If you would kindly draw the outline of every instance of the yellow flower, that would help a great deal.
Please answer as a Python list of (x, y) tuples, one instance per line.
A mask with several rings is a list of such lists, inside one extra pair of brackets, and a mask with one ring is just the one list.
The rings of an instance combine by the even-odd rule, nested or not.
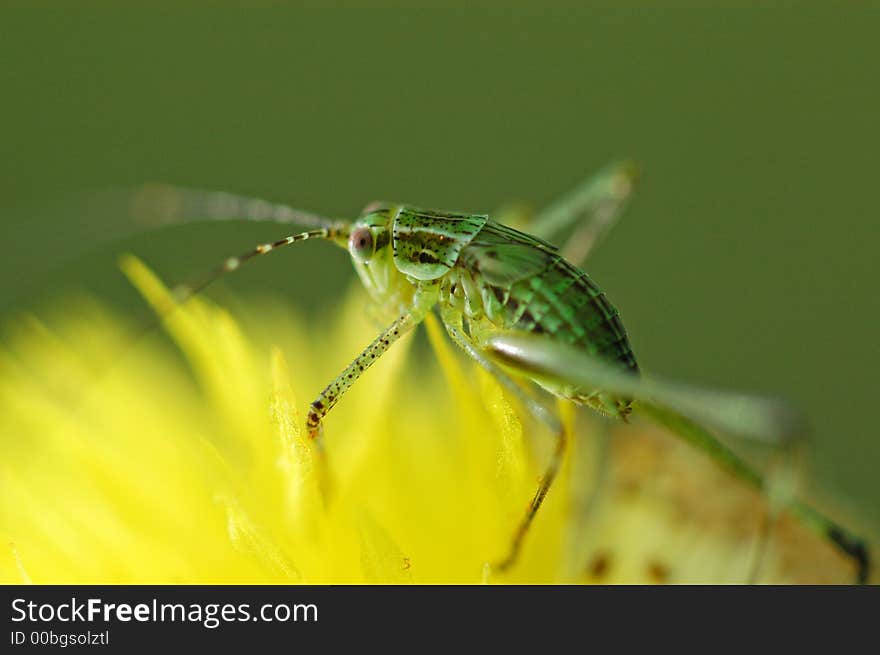
[[(366, 373), (325, 420), (325, 439), (333, 492), (325, 503), (319, 488), (315, 455), (303, 432), (301, 409), (377, 333), (364, 314), (365, 297), (357, 289), (325, 321), (306, 321), (278, 302), (254, 306), (238, 320), (206, 299), (194, 299), (166, 318), (166, 330), (184, 358), (153, 340), (127, 348), (125, 321), (92, 301), (80, 300), (46, 323), (27, 316), (11, 323), (0, 359), (0, 583), (218, 583), (743, 582), (749, 577), (763, 503), (755, 494), (725, 476), (688, 447), (645, 425), (607, 427), (587, 412), (561, 408), (578, 435), (563, 470), (529, 534), (519, 563), (505, 575), (490, 569), (504, 554), (551, 450), (550, 434), (526, 421), (493, 380), (451, 348), (433, 318), (426, 325), (434, 356), (408, 337)], [(762, 561), (761, 582), (850, 582), (851, 564), (798, 525), (782, 519)], [(122, 268), (151, 304), (163, 307), (169, 292), (141, 262), (126, 257)]]

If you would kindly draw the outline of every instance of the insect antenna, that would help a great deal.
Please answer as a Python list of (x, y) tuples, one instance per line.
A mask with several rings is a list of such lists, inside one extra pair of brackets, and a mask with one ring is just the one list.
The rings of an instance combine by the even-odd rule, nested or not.
[[(29, 287), (51, 286), (66, 267), (94, 254), (112, 242), (133, 237), (154, 229), (186, 224), (231, 221), (263, 222), (297, 226), (301, 229), (331, 228), (340, 224), (338, 220), (258, 198), (224, 192), (184, 187), (161, 183), (150, 183), (139, 186), (84, 190), (55, 198), (48, 198), (20, 210), (20, 220), (33, 224), (48, 222), (55, 226), (41, 237), (41, 248), (46, 256), (39, 269), (34, 271)], [(18, 292), (18, 301), (27, 305), (27, 289), (24, 285)]]
[(331, 239), (347, 234), (347, 223), (315, 214), (286, 205), (244, 195), (152, 182), (138, 187), (122, 188), (89, 192), (81, 195), (79, 207), (92, 227), (101, 229), (105, 239), (111, 239), (166, 226), (191, 223), (238, 220), (298, 225), (312, 230), (260, 245), (238, 256), (228, 258), (219, 266), (191, 282), (177, 285), (172, 291), (173, 304), (158, 311), (154, 320), (136, 332), (146, 334), (159, 325), (162, 318), (176, 306), (196, 295), (220, 277), (236, 270), (243, 264), (258, 256), (290, 244), (314, 238)]
[[(251, 261), (289, 245), (309, 240), (330, 240), (346, 248), (351, 227), (348, 222), (326, 218), (278, 204), (264, 204), (259, 200), (230, 194), (187, 189), (163, 185), (153, 188), (135, 204), (130, 206), (140, 210), (142, 217), (149, 216), (148, 207), (159, 207), (155, 204), (158, 198), (166, 203), (164, 212), (159, 212), (159, 220), (152, 220), (153, 227), (165, 224), (234, 219), (300, 224), (314, 228), (258, 245), (233, 257), (228, 257), (208, 272), (171, 288), (170, 293), (148, 294), (153, 310), (147, 317), (137, 320), (118, 337), (107, 355), (90, 366), (90, 384), (73, 389), (73, 393), (59, 399), (76, 415), (84, 414), (89, 410), (91, 397), (102, 392), (107, 377), (122, 364), (140, 342), (160, 327), (176, 309), (215, 282)], [(132, 255), (122, 255), (119, 264), (131, 280), (143, 265)], [(130, 203), (138, 198), (130, 191), (119, 191), (113, 199), (105, 194), (101, 201), (113, 200), (117, 210), (124, 210), (119, 201)], [(142, 229), (149, 229), (150, 225), (141, 220), (139, 225)], [(127, 225), (131, 225), (130, 214), (117, 214), (129, 218)], [(94, 218), (101, 218), (100, 210)]]
[[(278, 240), (261, 244), (239, 255), (227, 258), (219, 265), (207, 273), (189, 282), (176, 285), (171, 292), (170, 299), (165, 303), (157, 306), (151, 319), (137, 328), (127, 340), (127, 346), (132, 346), (155, 329), (177, 308), (222, 277), (237, 270), (243, 265), (256, 258), (292, 244), (312, 239), (334, 240), (347, 238), (348, 226), (345, 222), (329, 227), (324, 227), (287, 236)], [(124, 268), (129, 268), (132, 260), (124, 258), (121, 263)]]
[(136, 226), (143, 228), (202, 221), (243, 220), (297, 225), (311, 228), (332, 227), (334, 220), (283, 204), (252, 197), (225, 192), (177, 186), (163, 183), (149, 183), (135, 189), (122, 189), (108, 192), (108, 200), (115, 194), (128, 204), (129, 214)]
[[(123, 188), (86, 194), (78, 198), (90, 227), (99, 230), (105, 240), (126, 236), (165, 226), (190, 223), (238, 220), (292, 224), (313, 229), (259, 245), (234, 257), (229, 257), (205, 274), (173, 287), (169, 299), (154, 308), (154, 313), (124, 338), (120, 353), (124, 353), (157, 328), (177, 308), (220, 278), (239, 269), (244, 263), (288, 245), (311, 239), (334, 240), (344, 245), (349, 229), (348, 223), (261, 199), (224, 192), (183, 187), (160, 183), (151, 183), (135, 188)], [(131, 258), (122, 258), (123, 269), (132, 266)]]
[(209, 272), (189, 283), (178, 284), (172, 291), (174, 303), (171, 309), (185, 302), (202, 291), (218, 279), (237, 270), (244, 264), (260, 256), (265, 255), (278, 249), (295, 243), (311, 239), (318, 239), (333, 240), (340, 236), (346, 228), (341, 225), (337, 227), (326, 227), (303, 232), (274, 241), (261, 244), (237, 256), (230, 257), (224, 260), (222, 264), (216, 267)]

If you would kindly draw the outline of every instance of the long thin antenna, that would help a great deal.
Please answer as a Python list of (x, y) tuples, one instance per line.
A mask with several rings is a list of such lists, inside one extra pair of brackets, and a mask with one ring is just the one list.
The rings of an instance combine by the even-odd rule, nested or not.
[(288, 206), (261, 199), (224, 192), (190, 188), (161, 183), (148, 183), (139, 187), (119, 188), (85, 193), (79, 197), (78, 209), (86, 216), (87, 225), (107, 239), (122, 237), (168, 225), (231, 220), (241, 220), (293, 224), (314, 229), (260, 245), (238, 256), (226, 258), (223, 263), (193, 281), (175, 286), (172, 290), (172, 302), (163, 307), (159, 307), (150, 319), (135, 329), (128, 340), (129, 348), (159, 326), (164, 319), (180, 305), (199, 293), (216, 280), (236, 270), (243, 264), (256, 257), (293, 243), (316, 238), (333, 240), (347, 237), (349, 224)]
[[(49, 286), (62, 267), (93, 254), (116, 240), (130, 238), (160, 227), (184, 224), (235, 220), (295, 225), (303, 229), (332, 228), (343, 221), (257, 198), (223, 192), (182, 187), (161, 183), (151, 183), (138, 186), (85, 190), (60, 198), (51, 199), (44, 204), (19, 210), (21, 223), (52, 224), (54, 229), (45, 230), (41, 238), (41, 249), (45, 256), (39, 269), (32, 272), (33, 280), (29, 280), (30, 290), (39, 287), (35, 282), (42, 278), (42, 286)], [(19, 296), (25, 303), (27, 287), (23, 286)], [(9, 261), (17, 261), (13, 253)]]
[[(336, 240), (347, 236), (348, 224), (340, 223), (330, 227), (324, 227), (288, 236), (273, 242), (261, 244), (237, 256), (227, 258), (219, 265), (206, 274), (188, 283), (179, 284), (172, 289), (172, 302), (162, 307), (156, 307), (154, 316), (131, 335), (128, 346), (132, 346), (152, 331), (178, 307), (202, 291), (218, 279), (237, 270), (244, 264), (253, 259), (294, 243), (312, 239)], [(124, 259), (121, 264), (127, 264)]]
[[(313, 239), (333, 240), (347, 233), (347, 224), (339, 224), (331, 227), (324, 227), (285, 237), (273, 242), (261, 244), (242, 254), (225, 259), (222, 264), (200, 278), (190, 283), (180, 284), (172, 289), (176, 307), (199, 293), (212, 283), (227, 274), (238, 270), (242, 265), (259, 256), (267, 254), (282, 247), (298, 242)], [(159, 320), (164, 316), (158, 316)]]
[(150, 183), (135, 189), (120, 189), (108, 193), (121, 193), (128, 199), (129, 213), (139, 227), (150, 227), (191, 222), (233, 220), (264, 221), (318, 228), (331, 226), (337, 221), (279, 203), (271, 202), (260, 198), (238, 195), (226, 192), (183, 187), (160, 183)]

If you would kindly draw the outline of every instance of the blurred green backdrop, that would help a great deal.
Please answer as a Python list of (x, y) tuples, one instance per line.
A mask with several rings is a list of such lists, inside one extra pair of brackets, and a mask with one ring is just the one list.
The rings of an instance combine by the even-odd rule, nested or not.
[[(877, 396), (878, 344), (876, 175), (880, 169), (880, 9), (876, 3), (689, 2), (621, 2), (469, 9), (449, 3), (415, 7), (404, 3), (293, 6), (267, 2), (134, 4), (6, 2), (0, 10), (0, 239), (0, 307), (6, 316), (66, 288), (85, 287), (119, 303), (137, 302), (115, 269), (114, 255), (122, 249), (137, 252), (171, 280), (184, 278), (280, 230), (241, 224), (174, 228), (100, 245), (71, 212), (37, 209), (76, 190), (157, 180), (259, 195), (328, 214), (350, 217), (372, 198), (397, 199), (430, 206), (488, 211), (512, 199), (544, 203), (611, 159), (628, 155), (641, 163), (645, 175), (632, 209), (596, 255), (589, 269), (621, 310), (643, 368), (692, 382), (780, 393), (804, 406), (817, 427), (811, 465), (819, 485), (837, 490), (880, 520), (880, 440), (872, 415)], [(262, 261), (225, 284), (237, 294), (277, 291), (308, 308), (334, 301), (352, 274), (344, 253), (317, 244)]]

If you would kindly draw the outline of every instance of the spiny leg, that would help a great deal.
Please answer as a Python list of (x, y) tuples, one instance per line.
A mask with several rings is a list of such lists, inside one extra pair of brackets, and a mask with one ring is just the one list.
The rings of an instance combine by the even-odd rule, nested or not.
[(539, 213), (525, 231), (539, 237), (552, 240), (574, 228), (561, 250), (563, 255), (572, 264), (580, 265), (587, 259), (595, 246), (613, 226), (625, 209), (631, 197), (638, 175), (637, 167), (631, 162), (618, 162), (606, 167)]
[(802, 417), (781, 401), (742, 394), (697, 389), (678, 384), (639, 377), (563, 344), (538, 336), (509, 333), (493, 336), (486, 340), (485, 347), (494, 359), (517, 367), (534, 378), (552, 380), (585, 389), (600, 389), (618, 396), (636, 399), (633, 405), (639, 412), (663, 426), (707, 455), (720, 467), (763, 494), (769, 494), (771, 503), (776, 502), (813, 532), (830, 543), (854, 562), (858, 583), (866, 583), (870, 570), (870, 558), (865, 542), (831, 519), (824, 516), (811, 507), (789, 496), (777, 498), (766, 478), (715, 437), (704, 425), (709, 425), (723, 433), (738, 435), (769, 443), (793, 444), (806, 432)]
[(545, 424), (553, 433), (556, 440), (554, 452), (525, 515), (519, 523), (512, 539), (508, 555), (494, 566), (501, 572), (508, 570), (517, 560), (524, 540), (534, 519), (553, 483), (559, 471), (567, 444), (568, 437), (562, 422), (542, 404), (528, 394), (502, 370), (482, 354), (464, 334), (461, 328), (461, 315), (445, 306), (441, 313), (444, 324), (453, 341), (518, 399), (535, 420)]
[(502, 560), (496, 564), (497, 569), (503, 572), (510, 569), (517, 559), (521, 550), (523, 541), (534, 519), (553, 483), (561, 466), (567, 444), (568, 438), (564, 426), (560, 426), (559, 431), (555, 433), (556, 439), (556, 445), (550, 462), (541, 480), (535, 495), (530, 503), (525, 516), (519, 524), (513, 537), (508, 555)]
[(319, 443), (320, 435), (322, 429), (321, 421), (336, 404), (341, 396), (356, 382), (359, 377), (389, 349), (392, 344), (409, 331), (419, 322), (411, 312), (400, 316), (378, 336), (332, 381), (325, 388), (311, 404), (306, 425), (309, 437)]
[[(261, 244), (237, 256), (227, 258), (210, 272), (192, 282), (175, 286), (172, 290), (170, 300), (155, 307), (155, 312), (151, 320), (145, 322), (127, 336), (127, 344), (120, 350), (123, 354), (154, 329), (178, 307), (199, 293), (216, 280), (239, 269), (242, 265), (258, 257), (292, 244), (311, 239), (323, 239), (330, 240), (347, 238), (348, 226), (340, 223), (339, 225), (324, 227), (288, 236), (273, 242)], [(323, 479), (324, 469), (323, 456), (319, 448), (319, 475)], [(120, 358), (116, 357), (109, 366), (98, 372), (99, 376), (107, 373)]]
[(425, 315), (436, 302), (438, 294), (438, 285), (434, 283), (423, 283), (416, 291), (411, 308), (399, 317), (377, 337), (332, 381), (325, 388), (311, 404), (306, 421), (306, 429), (319, 454), (321, 483), (326, 495), (329, 489), (329, 483), (322, 439), (322, 420), (336, 404), (341, 396), (354, 384), (364, 371), (377, 361), (395, 342), (418, 325), (423, 320)]

